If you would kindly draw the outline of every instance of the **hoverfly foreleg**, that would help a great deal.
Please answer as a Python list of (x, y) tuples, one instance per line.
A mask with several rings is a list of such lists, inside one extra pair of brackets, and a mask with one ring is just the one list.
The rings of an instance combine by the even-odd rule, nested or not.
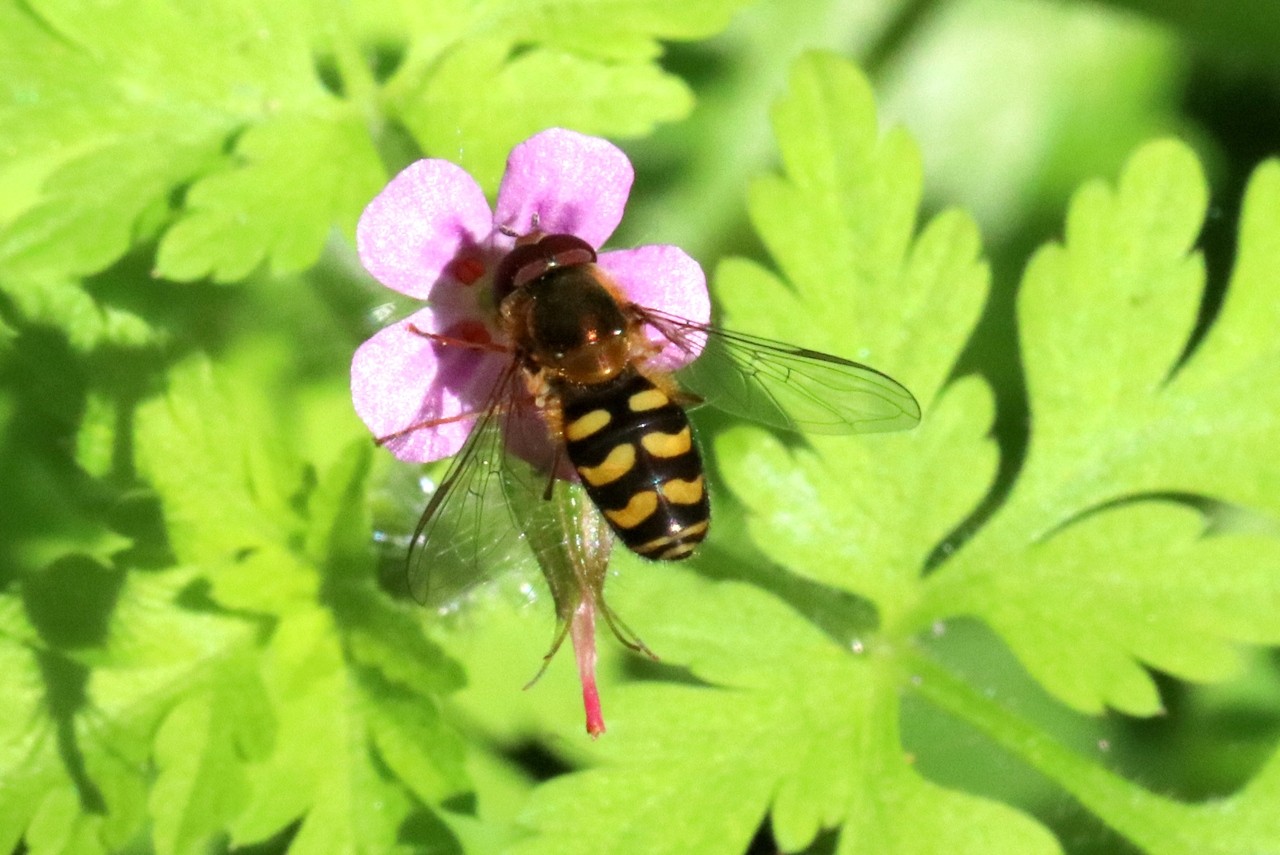
[(375, 438), (375, 444), (380, 447), (394, 440), (419, 430), (435, 427), (445, 424), (479, 418), (480, 413), (473, 411), (468, 411), (447, 417), (427, 420), (416, 423), (387, 435)]
[(487, 338), (479, 339), (466, 338), (435, 333), (423, 330), (413, 324), (408, 324), (407, 328), (414, 334), (445, 346), (460, 347), (469, 349), (503, 353), (509, 353), (511, 349), (507, 346)]

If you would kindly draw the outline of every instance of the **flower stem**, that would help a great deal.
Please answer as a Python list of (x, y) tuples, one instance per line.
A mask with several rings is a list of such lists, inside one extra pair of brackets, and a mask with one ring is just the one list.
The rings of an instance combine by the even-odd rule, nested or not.
[(574, 612), (571, 625), (571, 635), (581, 682), (586, 719), (586, 730), (593, 739), (605, 732), (605, 728), (596, 679), (595, 605), (594, 598), (590, 593), (586, 593)]

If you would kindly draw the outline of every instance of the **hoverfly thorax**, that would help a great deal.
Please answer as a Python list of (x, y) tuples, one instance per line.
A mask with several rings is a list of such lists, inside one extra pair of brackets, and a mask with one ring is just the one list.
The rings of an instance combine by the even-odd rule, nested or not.
[(616, 295), (611, 292), (595, 263), (595, 252), (587, 243), (571, 235), (544, 235), (532, 243), (519, 243), (498, 267), (494, 287), (501, 298), (501, 313), (510, 339), (536, 369), (547, 373), (549, 380), (584, 385), (596, 385), (612, 379), (625, 369), (631, 360), (630, 326)]

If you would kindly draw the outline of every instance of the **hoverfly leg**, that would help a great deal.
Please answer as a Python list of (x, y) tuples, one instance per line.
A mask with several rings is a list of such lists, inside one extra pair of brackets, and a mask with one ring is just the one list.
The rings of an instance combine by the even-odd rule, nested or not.
[(657, 387), (673, 402), (682, 408), (695, 408), (705, 403), (704, 398), (682, 387), (668, 375), (656, 372), (652, 373), (645, 372), (644, 376)]
[(658, 656), (650, 649), (644, 643), (634, 631), (607, 605), (602, 596), (597, 596), (597, 603), (610, 629), (621, 644), (637, 653), (644, 655), (654, 661), (660, 661)]
[(563, 446), (556, 446), (548, 474), (548, 480), (543, 495), (543, 501), (550, 501), (553, 496), (553, 492), (559, 469), (562, 461)]
[(568, 635), (571, 625), (570, 621), (562, 619), (550, 648), (543, 658), (543, 662), (534, 676), (522, 689), (527, 690), (531, 688), (542, 678), (550, 663)]
[(387, 435), (375, 438), (375, 445), (380, 447), (394, 440), (419, 430), (436, 427), (445, 424), (478, 418), (480, 414), (473, 411), (469, 411), (443, 418), (431, 419), (416, 423)]
[(690, 409), (699, 407), (706, 403), (706, 399), (700, 396), (682, 389), (675, 394), (670, 396), (672, 401), (683, 408)]
[(408, 324), (407, 328), (414, 334), (445, 346), (460, 347), (469, 349), (503, 353), (509, 353), (511, 349), (507, 346), (489, 339), (475, 340), (425, 331), (413, 324)]

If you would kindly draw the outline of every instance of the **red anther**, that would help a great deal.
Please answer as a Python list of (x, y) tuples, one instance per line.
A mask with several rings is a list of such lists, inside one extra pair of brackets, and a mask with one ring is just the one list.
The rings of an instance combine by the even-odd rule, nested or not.
[(481, 321), (468, 319), (459, 321), (448, 328), (441, 334), (439, 338), (475, 345), (485, 346), (493, 343), (493, 339), (487, 327)]
[(432, 337), (448, 342), (460, 344), (479, 344), (483, 346), (487, 344), (493, 344), (493, 338), (484, 324), (476, 320), (460, 320), (439, 334)]
[(485, 265), (480, 258), (473, 256), (464, 256), (456, 259), (450, 264), (450, 272), (457, 281), (464, 285), (471, 285), (478, 281), (485, 273)]

